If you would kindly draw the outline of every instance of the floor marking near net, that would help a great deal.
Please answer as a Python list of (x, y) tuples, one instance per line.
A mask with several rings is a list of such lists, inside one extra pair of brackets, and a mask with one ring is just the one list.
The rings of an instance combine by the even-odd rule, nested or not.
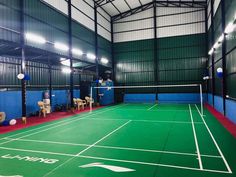
[(189, 108), (190, 114), (192, 125), (193, 132), (195, 143), (197, 152), (199, 164), (200, 169), (203, 170), (202, 159), (201, 161), (201, 156), (198, 143), (197, 137), (194, 124), (193, 121), (193, 117), (190, 104), (189, 103)]
[[(154, 150), (148, 149), (130, 148), (124, 147), (112, 146), (108, 146), (96, 145), (93, 147), (98, 148), (110, 149), (121, 150), (136, 151), (145, 152), (158, 153), (173, 154), (178, 155), (193, 156), (197, 156), (197, 154), (191, 153), (178, 152), (172, 151), (168, 151)], [(35, 140), (29, 139), (31, 140), (23, 139), (15, 139), (15, 141), (30, 142), (42, 143), (55, 144), (63, 145), (76, 146), (80, 146), (87, 147), (92, 146), (88, 144), (70, 143), (59, 142), (51, 141), (47, 141)], [(219, 158), (221, 158), (221, 156), (210, 155), (206, 154), (201, 154), (202, 157)], [(8, 137), (7, 139), (9, 139)]]
[(205, 120), (203, 116), (198, 108), (196, 104), (195, 105), (195, 106), (204, 123), (206, 127), (206, 128), (208, 131), (208, 132), (210, 135), (217, 149), (225, 164), (225, 166), (226, 166), (229, 173), (232, 173), (232, 171), (229, 165), (222, 152), (220, 148), (219, 147), (219, 146), (214, 137)]
[(55, 171), (59, 168), (75, 158), (76, 157), (80, 156), (80, 155), (88, 150), (94, 146), (108, 137), (113, 134), (117, 131), (125, 126), (131, 122), (131, 120), (129, 120), (129, 121), (123, 124), (108, 134), (97, 141), (88, 147), (78, 153), (73, 157), (69, 159), (63, 163), (52, 170), (43, 176), (45, 177), (49, 175)]
[(156, 104), (155, 104), (149, 108), (148, 111), (152, 109), (158, 105)]
[[(69, 121), (65, 121), (65, 123), (59, 123), (59, 125), (52, 126), (46, 129), (45, 129), (31, 133), (20, 137), (16, 138), (17, 139), (28, 137), (42, 132), (58, 127), (66, 125), (71, 123), (74, 122), (82, 120), (88, 117), (90, 117), (94, 115), (100, 114), (105, 112), (119, 108), (120, 107), (116, 107), (116, 108), (109, 109), (107, 110), (101, 111), (97, 113), (87, 115), (77, 118), (74, 119)], [(2, 145), (13, 141), (14, 140), (10, 140), (5, 142), (0, 143), (0, 145)], [(121, 107), (124, 105), (119, 106)], [(11, 137), (13, 136), (8, 136)]]
[[(47, 127), (51, 127), (52, 125), (56, 125), (61, 123), (68, 122), (68, 119), (63, 119), (65, 120), (61, 120), (54, 123), (49, 122), (49, 124), (41, 126), (37, 128), (32, 129), (21, 132), (8, 136), (7, 137), (11, 138), (9, 137), (14, 137), (18, 135), (24, 134), (30, 132), (40, 129), (46, 128)], [(84, 117), (82, 116), (84, 115), (79, 116), (81, 115), (80, 114), (74, 115), (73, 116), (78, 116), (78, 118)], [(105, 111), (102, 109), (97, 111), (96, 110), (96, 114), (97, 112), (101, 112), (101, 110)], [(64, 117), (66, 118), (71, 117), (71, 116), (67, 116), (69, 117)], [(1, 141), (3, 138), (0, 138)], [(30, 128), (29, 126), (28, 128)]]
[[(191, 122), (185, 121), (166, 121), (162, 120), (164, 121), (160, 120), (161, 121), (155, 120), (148, 120), (142, 119), (138, 120), (132, 119), (128, 119), (131, 120), (134, 122), (143, 122), (158, 123), (171, 123), (176, 124), (174, 123), (179, 124), (191, 124)], [(102, 120), (100, 121), (108, 120), (106, 121), (113, 120), (128, 120), (126, 119), (113, 119), (105, 118), (91, 117), (91, 119)], [(203, 122), (194, 122), (194, 124), (203, 124)]]

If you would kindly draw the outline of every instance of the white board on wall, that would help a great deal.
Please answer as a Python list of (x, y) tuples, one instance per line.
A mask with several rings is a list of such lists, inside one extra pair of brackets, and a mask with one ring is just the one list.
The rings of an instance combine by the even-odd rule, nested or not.
[(205, 33), (205, 23), (203, 22), (204, 23), (199, 23), (183, 25), (179, 26), (172, 26), (168, 27), (160, 28), (157, 29), (157, 34), (158, 38), (168, 37), (175, 36), (187, 35), (194, 34)]
[(67, 15), (68, 15), (68, 5), (66, 1), (64, 0), (55, 0), (57, 1), (53, 0), (41, 0), (52, 6), (63, 13)]
[(94, 21), (88, 17), (86, 16), (82, 13), (73, 7), (72, 8), (72, 18), (78, 22), (82, 24), (88, 28), (94, 31), (95, 27), (94, 26)]
[[(214, 0), (214, 16), (220, 4), (221, 0)], [(225, 0), (227, 1), (229, 0)]]
[(122, 33), (115, 33), (114, 36), (114, 42), (118, 42), (133, 41), (137, 40), (152, 39), (154, 35), (154, 30), (152, 29), (147, 29), (149, 30), (144, 30), (134, 31)]

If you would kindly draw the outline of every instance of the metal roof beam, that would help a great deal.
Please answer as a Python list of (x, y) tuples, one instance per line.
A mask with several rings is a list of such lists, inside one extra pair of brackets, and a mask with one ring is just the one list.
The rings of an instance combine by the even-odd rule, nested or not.
[(98, 1), (94, 0), (95, 5), (97, 8), (107, 4), (110, 3), (111, 3), (116, 0), (96, 0)]
[(149, 9), (155, 6), (154, 5), (155, 3), (156, 7), (183, 7), (200, 8), (206, 8), (207, 4), (207, 2), (200, 2), (192, 0), (186, 1), (170, 1), (172, 0), (164, 1), (165, 0), (161, 1), (157, 0), (152, 2), (151, 2), (147, 4), (140, 5), (140, 6), (133, 9), (131, 9), (125, 12), (119, 14), (112, 17), (112, 21), (116, 21), (121, 19), (138, 13)]
[(152, 2), (149, 3), (144, 5), (143, 5), (127, 11), (119, 14), (112, 17), (112, 21), (116, 21), (129, 16), (133, 15), (151, 8), (154, 7), (154, 3)]
[(205, 8), (207, 6), (207, 2), (203, 1), (201, 2), (192, 0), (191, 2), (191, 0), (187, 1), (170, 1), (172, 0), (164, 1), (165, 0), (161, 1), (157, 0), (156, 2), (156, 6), (159, 7), (186, 7), (201, 8)]

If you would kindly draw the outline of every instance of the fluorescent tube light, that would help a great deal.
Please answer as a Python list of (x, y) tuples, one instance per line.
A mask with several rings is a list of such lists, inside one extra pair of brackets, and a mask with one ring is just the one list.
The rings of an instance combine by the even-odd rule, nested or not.
[(66, 45), (62, 43), (56, 42), (55, 41), (54, 47), (57, 49), (64, 51), (68, 51), (69, 49), (70, 48)]
[(31, 33), (26, 33), (25, 36), (27, 40), (35, 43), (44, 44), (46, 43), (46, 39), (43, 37), (39, 35)]

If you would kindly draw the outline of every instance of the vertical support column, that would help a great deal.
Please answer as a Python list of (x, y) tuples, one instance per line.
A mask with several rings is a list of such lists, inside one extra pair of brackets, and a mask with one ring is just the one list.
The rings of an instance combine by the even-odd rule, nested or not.
[(52, 67), (50, 63), (49, 66), (49, 92), (50, 102), (50, 106), (52, 106)]
[(111, 55), (112, 65), (112, 79), (115, 85), (116, 80), (114, 79), (116, 79), (115, 76), (115, 65), (114, 50), (114, 37), (113, 33), (114, 33), (113, 21), (111, 18), (111, 53), (112, 57)]
[[(215, 99), (214, 101), (215, 89), (215, 65), (214, 67), (215, 63), (214, 62), (215, 56), (214, 52), (211, 57), (212, 57), (212, 63), (211, 61), (212, 69), (212, 90), (213, 102), (213, 106), (214, 108)], [(212, 0), (211, 1), (211, 24), (212, 28), (211, 26), (211, 38), (212, 44), (213, 44), (215, 40), (214, 27), (214, 3), (213, 5), (214, 1)]]
[(94, 16), (95, 30), (95, 48), (96, 62), (96, 76), (98, 80), (99, 78), (99, 72), (98, 57), (98, 35), (97, 20), (97, 8), (95, 3), (94, 8)]
[[(158, 55), (157, 51), (158, 47), (157, 40), (157, 28), (156, 30), (157, 26), (156, 13), (156, 4), (155, 0), (153, 0), (153, 20), (154, 26), (153, 24), (154, 28), (154, 83), (155, 81), (154, 85), (158, 85), (158, 76), (159, 72), (158, 74), (159, 69), (158, 66)], [(155, 92), (156, 96), (156, 100), (158, 100), (158, 89), (157, 87)]]
[[(205, 11), (205, 32), (206, 36), (205, 39), (205, 43), (208, 47), (208, 9), (206, 6)], [(209, 93), (208, 83), (209, 81), (208, 80), (204, 83), (206, 84), (205, 87), (207, 93)], [(206, 62), (207, 74), (208, 72), (208, 62)], [(206, 50), (206, 56), (208, 56), (208, 52), (207, 51), (209, 50)], [(208, 95), (206, 98), (208, 102)]]
[(70, 75), (70, 106), (72, 111), (74, 107), (74, 100), (73, 102), (74, 94), (74, 87), (73, 76), (74, 78), (73, 64), (72, 47), (72, 15), (71, 11), (72, 13), (71, 6), (71, 0), (68, 0), (68, 21), (69, 37), (68, 35), (69, 39), (69, 51), (70, 67), (71, 72)]
[[(94, 17), (95, 33), (95, 51), (96, 61), (95, 59), (96, 65), (96, 80), (100, 79), (99, 78), (99, 71), (98, 56), (98, 32), (97, 17), (97, 7), (95, 2), (94, 4)], [(97, 103), (99, 103), (98, 89), (96, 89), (96, 96), (94, 97), (97, 97)]]
[[(24, 26), (24, 0), (20, 0), (20, 27), (21, 37), (20, 41), (21, 49), (21, 73), (25, 74), (26, 70), (25, 52), (25, 47)], [(26, 106), (26, 82), (23, 78), (21, 81), (21, 89), (22, 105), (22, 119), (25, 124), (26, 122), (26, 111), (27, 113)]]
[[(222, 92), (223, 101), (223, 105), (224, 115), (226, 115), (226, 98), (227, 84), (226, 79), (227, 75), (226, 70), (226, 41), (227, 43), (226, 39), (226, 35), (224, 35), (224, 39), (222, 43), (222, 60), (223, 76), (222, 85), (223, 89), (222, 87), (223, 93)], [(225, 9), (225, 1), (221, 1), (222, 20), (222, 34), (224, 34), (225, 26), (226, 28)]]

